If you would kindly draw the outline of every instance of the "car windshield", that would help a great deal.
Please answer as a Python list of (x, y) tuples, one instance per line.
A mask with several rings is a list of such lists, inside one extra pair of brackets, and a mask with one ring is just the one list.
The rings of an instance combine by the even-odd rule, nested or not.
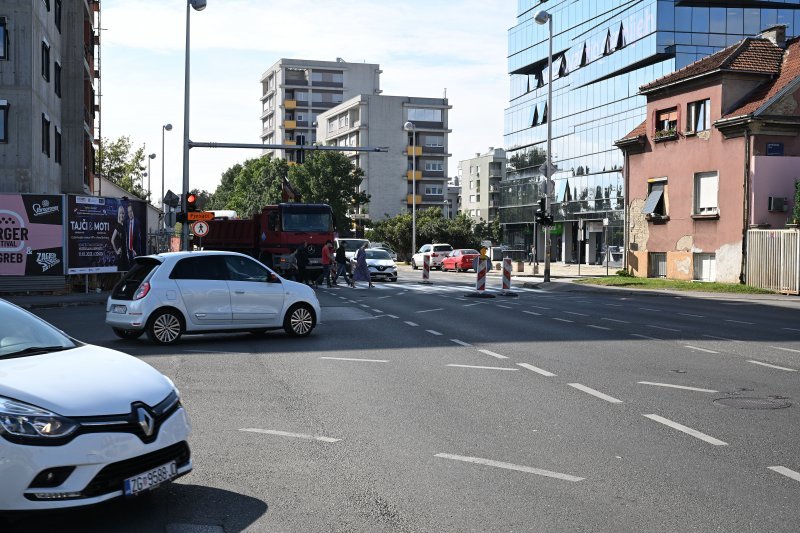
[(365, 244), (369, 245), (369, 241), (361, 239), (342, 239), (338, 242), (345, 244), (348, 251), (355, 251), (361, 247)]
[(7, 357), (26, 355), (31, 355), (74, 348), (77, 346), (71, 339), (52, 326), (30, 313), (5, 301), (0, 300), (0, 359)]
[(331, 213), (329, 209), (308, 207), (304, 208), (298, 207), (284, 207), (282, 215), (282, 223), (284, 231), (306, 232), (328, 232), (332, 231), (333, 223)]
[(381, 250), (376, 250), (366, 250), (366, 259), (386, 260), (390, 260), (391, 258), (389, 254), (385, 251)]

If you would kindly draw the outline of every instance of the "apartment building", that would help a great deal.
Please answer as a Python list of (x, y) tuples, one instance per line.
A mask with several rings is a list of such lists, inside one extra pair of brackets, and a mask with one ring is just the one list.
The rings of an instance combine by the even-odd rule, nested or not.
[(485, 154), (476, 153), (474, 158), (464, 160), (459, 162), (459, 176), (462, 189), (462, 198), (460, 210), (471, 217), (477, 222), (481, 220), (492, 221), (498, 216), (500, 199), (499, 184), (506, 176), (506, 155), (503, 149), (491, 147)]
[(100, 115), (96, 99), (96, 87), (99, 81), (99, 0), (0, 0), (0, 192), (19, 193), (59, 194), (63, 193), (92, 194), (95, 190), (95, 128)]
[[(378, 220), (412, 210), (415, 200), (417, 209), (445, 206), (448, 175), (448, 112), (450, 107), (447, 99), (361, 94), (319, 115), (316, 136), (323, 145), (388, 147), (388, 152), (369, 153), (347, 152), (352, 161), (365, 172), (362, 189), (370, 195), (370, 201), (360, 214), (362, 218)], [(409, 121), (412, 125), (409, 132), (405, 126)]]
[[(349, 63), (340, 58), (335, 61), (323, 61), (281, 58), (261, 76), (262, 92), (262, 111), (261, 115), (262, 129), (261, 139), (263, 144), (310, 145), (316, 141), (318, 115), (339, 105), (344, 101), (361, 94), (373, 95), (380, 94), (380, 65), (365, 63)], [(264, 153), (293, 162), (302, 162), (303, 152), (290, 149), (267, 149)]]

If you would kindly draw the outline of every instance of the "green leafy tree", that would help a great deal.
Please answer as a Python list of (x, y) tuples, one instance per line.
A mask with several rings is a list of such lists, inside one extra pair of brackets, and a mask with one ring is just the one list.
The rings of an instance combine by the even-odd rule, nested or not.
[(129, 136), (122, 136), (112, 141), (104, 137), (97, 155), (99, 163), (99, 169), (101, 176), (140, 199), (149, 199), (149, 193), (143, 187), (146, 168), (145, 164), (144, 145), (134, 150)]
[(793, 212), (792, 219), (792, 223), (796, 224), (800, 224), (800, 181), (795, 181), (795, 191)]
[[(476, 248), (481, 239), (476, 235), (473, 220), (464, 213), (460, 213), (453, 219), (443, 218), (440, 207), (421, 210), (417, 212), (417, 245), (435, 242), (449, 243), (455, 248)], [(396, 216), (375, 222), (365, 236), (370, 240), (388, 243), (398, 254), (399, 259), (409, 261), (411, 254), (412, 215), (404, 213)]]
[(205, 190), (193, 189), (189, 192), (197, 196), (196, 205), (197, 209), (202, 211), (208, 209), (213, 209), (210, 207), (212, 196), (212, 194)]
[(280, 203), (283, 177), (288, 173), (288, 165), (283, 159), (275, 159), (267, 155), (259, 158), (250, 159), (241, 164), (236, 164), (223, 173), (221, 182), (213, 194), (209, 195), (208, 204), (208, 209), (234, 209), (241, 218), (246, 218), (260, 212), (265, 205)]

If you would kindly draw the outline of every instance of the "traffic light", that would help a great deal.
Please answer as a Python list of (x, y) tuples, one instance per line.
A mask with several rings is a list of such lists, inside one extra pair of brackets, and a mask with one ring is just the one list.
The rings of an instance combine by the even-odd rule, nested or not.
[(197, 195), (193, 193), (189, 193), (186, 198), (187, 212), (191, 212), (198, 211), (197, 204), (196, 206), (197, 200)]
[(535, 213), (535, 222), (539, 224), (545, 225), (546, 215), (547, 217), (546, 206), (546, 198), (542, 197), (539, 202), (539, 209)]

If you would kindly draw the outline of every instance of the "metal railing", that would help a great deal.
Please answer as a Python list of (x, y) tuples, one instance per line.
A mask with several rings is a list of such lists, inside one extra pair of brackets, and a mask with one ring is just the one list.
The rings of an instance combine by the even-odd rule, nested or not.
[(746, 284), (755, 287), (787, 294), (800, 294), (800, 231), (792, 229), (786, 230), (759, 230), (755, 229), (747, 231), (747, 245)]

